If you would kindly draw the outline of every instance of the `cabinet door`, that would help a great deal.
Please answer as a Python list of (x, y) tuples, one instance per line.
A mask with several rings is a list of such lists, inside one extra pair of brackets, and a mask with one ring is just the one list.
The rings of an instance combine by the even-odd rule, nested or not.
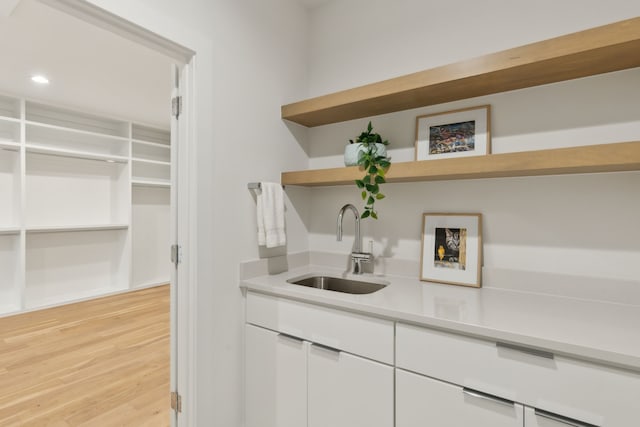
[(308, 380), (309, 384), (308, 415), (308, 427), (393, 427), (393, 367), (349, 354), (321, 347), (314, 344), (310, 346), (309, 355)]
[(470, 426), (479, 427), (521, 427), (523, 423), (523, 406), (518, 404), (486, 395), (454, 385), (397, 369), (396, 374), (396, 427), (423, 427), (427, 426), (450, 427)]
[(305, 427), (307, 423), (307, 351), (308, 343), (265, 329), (246, 324), (245, 381), (246, 427)]
[[(528, 407), (525, 407), (525, 427), (597, 427), (602, 424), (593, 424), (583, 421), (567, 417), (562, 415)], [(618, 426), (621, 427), (632, 424), (612, 424), (612, 427)], [(627, 422), (632, 423), (631, 418)]]

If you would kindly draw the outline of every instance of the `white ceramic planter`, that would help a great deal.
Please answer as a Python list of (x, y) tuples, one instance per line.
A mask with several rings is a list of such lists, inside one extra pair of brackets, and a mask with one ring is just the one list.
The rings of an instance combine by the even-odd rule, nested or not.
[[(358, 164), (358, 161), (361, 154), (365, 149), (361, 143), (355, 143), (346, 145), (344, 157), (345, 166), (354, 166)], [(384, 144), (376, 143), (377, 154), (381, 156), (386, 156), (386, 147)]]

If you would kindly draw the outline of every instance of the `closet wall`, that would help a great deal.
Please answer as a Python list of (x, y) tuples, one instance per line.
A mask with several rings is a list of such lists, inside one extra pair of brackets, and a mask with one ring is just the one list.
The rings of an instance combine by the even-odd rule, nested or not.
[(94, 115), (9, 96), (0, 96), (0, 193), (3, 199), (0, 205), (0, 315), (18, 312), (168, 282), (170, 278), (168, 254), (169, 240), (169, 204), (171, 147), (169, 131)]

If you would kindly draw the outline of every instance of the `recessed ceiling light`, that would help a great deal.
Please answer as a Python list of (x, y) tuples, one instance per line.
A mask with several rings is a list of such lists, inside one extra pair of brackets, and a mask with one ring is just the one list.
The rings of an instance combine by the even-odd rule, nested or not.
[(49, 79), (43, 75), (35, 75), (31, 77), (31, 79), (32, 81), (39, 84), (49, 84)]

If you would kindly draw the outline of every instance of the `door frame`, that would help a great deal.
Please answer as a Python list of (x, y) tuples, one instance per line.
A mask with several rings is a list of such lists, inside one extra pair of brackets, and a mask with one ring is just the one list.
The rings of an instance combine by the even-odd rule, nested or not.
[[(183, 108), (179, 118), (180, 128), (178, 143), (175, 149), (177, 161), (172, 167), (171, 185), (173, 193), (179, 188), (175, 198), (177, 221), (173, 214), (171, 220), (176, 226), (175, 233), (176, 243), (182, 247), (181, 261), (174, 276), (179, 286), (175, 286), (172, 279), (171, 288), (172, 299), (171, 310), (171, 347), (176, 349), (174, 355), (172, 350), (171, 371), (172, 391), (177, 390), (181, 397), (181, 410), (176, 417), (172, 417), (172, 426), (196, 426), (196, 369), (197, 269), (197, 204), (196, 103), (196, 70), (197, 50), (186, 47), (84, 0), (36, 0), (90, 24), (99, 27), (172, 58), (179, 67), (183, 83), (180, 88)], [(169, 258), (169, 248), (167, 248), (167, 258)], [(171, 108), (167, 105), (168, 114)]]

